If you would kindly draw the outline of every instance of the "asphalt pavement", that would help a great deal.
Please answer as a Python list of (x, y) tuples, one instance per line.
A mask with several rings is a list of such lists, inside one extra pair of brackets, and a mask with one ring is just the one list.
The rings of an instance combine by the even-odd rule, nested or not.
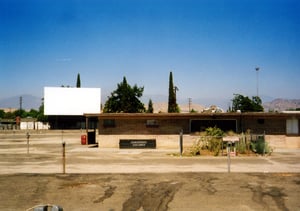
[(177, 211), (184, 210), (300, 210), (299, 196), (300, 174), (300, 149), (282, 148), (276, 148), (270, 156), (240, 155), (234, 157), (201, 155), (193, 157), (179, 156), (179, 149), (174, 148), (162, 149), (134, 149), (100, 148), (90, 145), (80, 145), (80, 133), (70, 131), (62, 133), (51, 132), (32, 133), (27, 143), (26, 133), (19, 132), (15, 133), (8, 132), (0, 133), (0, 193), (0, 210), (16, 211), (32, 210), (36, 207), (52, 205), (59, 205), (65, 210), (120, 210), (124, 211), (141, 210)]
[(300, 149), (284, 149), (276, 148), (271, 155), (262, 156), (258, 155), (242, 155), (227, 157), (229, 156), (212, 156), (202, 155), (193, 157), (185, 156), (179, 156), (179, 149), (174, 148), (170, 149), (129, 149), (107, 148), (101, 148), (91, 145), (81, 145), (78, 134), (68, 133), (63, 134), (49, 133), (35, 134), (31, 136), (28, 142), (24, 134), (0, 134), (0, 174), (29, 173), (132, 173), (158, 173), (181, 172), (253, 172), (268, 173), (283, 172), (300, 173)]

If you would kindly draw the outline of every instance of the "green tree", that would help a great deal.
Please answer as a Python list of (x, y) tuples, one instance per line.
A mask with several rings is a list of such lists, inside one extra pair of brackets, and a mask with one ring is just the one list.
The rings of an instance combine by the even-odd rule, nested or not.
[(153, 104), (151, 98), (148, 103), (148, 106), (147, 113), (153, 113), (154, 109), (153, 108)]
[(127, 78), (123, 77), (123, 81), (117, 85), (117, 89), (111, 93), (111, 95), (106, 102), (103, 111), (105, 113), (116, 113), (120, 112), (129, 113), (138, 113), (145, 112), (145, 109), (144, 104), (138, 99), (143, 96), (142, 95), (144, 90), (144, 87), (137, 87), (139, 86), (135, 85), (132, 87), (128, 84), (126, 79)]
[(178, 87), (174, 86), (173, 81), (173, 77), (172, 72), (170, 72), (169, 79), (169, 88), (168, 105), (168, 113), (177, 113), (179, 112), (179, 108), (176, 101), (176, 94), (177, 88)]
[(257, 96), (252, 97), (252, 99), (251, 100), (248, 96), (244, 96), (239, 94), (235, 94), (235, 96), (233, 100), (232, 101), (232, 111), (236, 111), (240, 110), (242, 112), (258, 112), (263, 111), (263, 108), (261, 99)]
[(42, 102), (40, 107), (39, 108), (38, 114), (37, 116), (37, 120), (41, 122), (47, 122), (48, 120), (48, 116), (44, 115), (44, 98), (42, 98)]
[(18, 116), (22, 118), (28, 117), (27, 116), (27, 112), (23, 109), (19, 109), (15, 111), (14, 112), (14, 118)]
[(262, 101), (260, 97), (256, 96), (253, 96), (252, 98), (252, 102), (254, 111), (259, 111), (257, 112), (264, 111), (264, 109), (262, 105)]
[(5, 112), (2, 108), (0, 111), (0, 118), (3, 118), (5, 116)]
[(27, 115), (28, 117), (37, 118), (37, 117), (39, 113), (40, 112), (34, 109), (31, 109), (28, 113), (27, 111)]
[(6, 119), (15, 119), (16, 117), (15, 113), (13, 112), (9, 112), (11, 111), (7, 112), (6, 112), (3, 118)]
[(80, 75), (78, 72), (77, 77), (76, 87), (79, 88), (81, 87), (81, 82)]

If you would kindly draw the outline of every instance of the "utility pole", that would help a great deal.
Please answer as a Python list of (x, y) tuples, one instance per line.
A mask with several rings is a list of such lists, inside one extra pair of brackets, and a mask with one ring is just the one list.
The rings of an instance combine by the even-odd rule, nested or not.
[(191, 110), (192, 98), (188, 98), (189, 112), (191, 112)]
[(256, 87), (257, 91), (256, 89), (257, 93), (257, 98), (259, 95), (259, 72), (260, 68), (258, 67), (255, 68), (256, 72), (256, 78), (257, 82)]
[(22, 96), (20, 96), (19, 100), (20, 108), (20, 112), (22, 109)]

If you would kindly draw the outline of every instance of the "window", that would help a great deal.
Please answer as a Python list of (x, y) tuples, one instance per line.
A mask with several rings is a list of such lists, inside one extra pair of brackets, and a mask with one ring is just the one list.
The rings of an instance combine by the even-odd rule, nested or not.
[(265, 120), (263, 119), (259, 119), (257, 120), (258, 124), (264, 124)]
[(104, 119), (103, 122), (103, 126), (106, 127), (115, 127), (115, 120), (113, 119)]
[(159, 126), (157, 120), (147, 120), (146, 123), (146, 127), (158, 127)]

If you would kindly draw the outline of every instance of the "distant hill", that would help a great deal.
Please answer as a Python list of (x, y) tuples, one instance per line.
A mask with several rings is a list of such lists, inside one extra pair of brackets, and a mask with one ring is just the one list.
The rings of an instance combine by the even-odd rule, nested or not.
[(300, 108), (300, 99), (283, 99), (277, 98), (279, 99), (274, 99), (273, 101), (264, 103), (263, 106), (266, 112), (267, 111), (282, 111), (289, 110), (293, 109)]
[(5, 109), (11, 108), (12, 109), (19, 109), (20, 107), (20, 97), (22, 96), (22, 109), (28, 110), (32, 109), (36, 109), (36, 110), (40, 107), (41, 103), (41, 98), (39, 97), (34, 96), (30, 95), (20, 95), (21, 96), (17, 96), (0, 99), (0, 108), (2, 109), (6, 108)]

